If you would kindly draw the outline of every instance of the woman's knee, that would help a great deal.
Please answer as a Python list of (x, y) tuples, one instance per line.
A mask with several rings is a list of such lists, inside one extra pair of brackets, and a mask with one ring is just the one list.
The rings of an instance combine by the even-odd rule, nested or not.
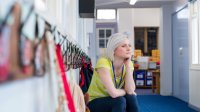
[(128, 94), (126, 95), (125, 95), (127, 106), (127, 110), (130, 110), (128, 111), (132, 112), (130, 111), (139, 112), (139, 107), (137, 97), (136, 95), (132, 95)]
[(133, 94), (134, 95), (130, 94), (126, 94), (125, 97), (127, 99), (137, 100), (137, 96)]
[(135, 95), (126, 94), (125, 96), (126, 100), (126, 102), (138, 103), (137, 98), (137, 96)]
[(120, 97), (115, 98), (115, 101), (116, 105), (121, 107), (122, 108), (126, 108), (126, 98), (122, 96)]

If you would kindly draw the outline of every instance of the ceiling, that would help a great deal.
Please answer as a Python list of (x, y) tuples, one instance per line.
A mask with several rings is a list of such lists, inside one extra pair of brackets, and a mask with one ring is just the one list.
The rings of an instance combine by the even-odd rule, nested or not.
[(95, 5), (97, 9), (101, 8), (102, 9), (119, 8), (158, 8), (162, 6), (163, 5), (171, 4), (175, 1), (177, 0), (138, 0), (135, 5), (129, 5), (129, 0), (95, 0)]

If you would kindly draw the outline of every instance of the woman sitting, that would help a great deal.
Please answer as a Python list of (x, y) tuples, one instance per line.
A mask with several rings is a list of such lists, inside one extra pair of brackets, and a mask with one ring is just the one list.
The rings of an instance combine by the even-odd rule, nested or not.
[(133, 79), (133, 71), (134, 69), (133, 64), (130, 59), (131, 58), (131, 54), (132, 52), (130, 43), (127, 35), (119, 33), (117, 33), (110, 36), (107, 45), (106, 56), (102, 57), (98, 60), (95, 68), (94, 71), (91, 83), (88, 91), (89, 95), (89, 101), (88, 106), (91, 112), (139, 112), (139, 108), (135, 91), (135, 83)]

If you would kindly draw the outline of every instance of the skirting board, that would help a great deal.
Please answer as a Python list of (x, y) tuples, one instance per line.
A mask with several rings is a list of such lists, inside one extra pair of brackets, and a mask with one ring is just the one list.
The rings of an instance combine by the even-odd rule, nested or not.
[(193, 105), (189, 104), (189, 107), (199, 112), (200, 112), (200, 108), (197, 107)]

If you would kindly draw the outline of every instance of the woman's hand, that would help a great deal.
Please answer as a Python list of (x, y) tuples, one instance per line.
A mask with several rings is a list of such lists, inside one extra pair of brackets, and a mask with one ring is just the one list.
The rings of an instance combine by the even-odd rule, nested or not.
[(104, 85), (109, 94), (112, 98), (115, 98), (120, 96), (124, 96), (126, 93), (127, 92), (123, 89), (116, 89), (114, 85), (110, 74), (109, 69), (105, 68), (98, 68), (97, 71), (99, 75), (103, 85)]
[(126, 71), (125, 82), (125, 90), (127, 94), (134, 95), (132, 94), (136, 95), (135, 90), (135, 83), (133, 79), (133, 69), (130, 68), (132, 68), (131, 59), (132, 58), (128, 58), (124, 60), (124, 63), (126, 67)]
[(137, 95), (135, 91), (126, 91), (127, 94), (132, 95)]
[(130, 67), (130, 64), (131, 58), (126, 58), (124, 61), (124, 63), (127, 69), (128, 68)]

